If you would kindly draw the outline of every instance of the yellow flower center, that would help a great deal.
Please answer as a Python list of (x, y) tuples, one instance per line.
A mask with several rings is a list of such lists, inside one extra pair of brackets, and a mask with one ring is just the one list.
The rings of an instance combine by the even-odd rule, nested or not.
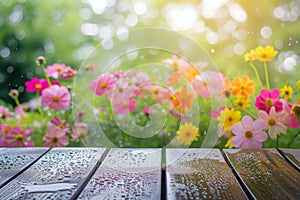
[(300, 105), (294, 105), (291, 109), (291, 114), (300, 115)]
[(241, 90), (244, 90), (246, 88), (243, 86), (241, 86)]
[(228, 121), (231, 121), (229, 122), (233, 121), (233, 118), (232, 117), (228, 117)]
[(154, 89), (154, 94), (158, 94), (159, 92), (159, 90), (157, 88), (155, 91)]
[(59, 102), (60, 98), (57, 96), (53, 96), (52, 100), (55, 102)]
[(265, 102), (265, 104), (268, 108), (269, 107), (273, 105), (273, 103), (271, 99), (267, 99)]
[(246, 131), (245, 133), (245, 137), (249, 139), (253, 137), (253, 133), (250, 131)]
[(276, 121), (273, 119), (269, 119), (268, 122), (269, 126), (272, 126), (276, 124)]
[(41, 89), (42, 87), (42, 85), (40, 84), (35, 84), (35, 88), (37, 89)]
[(289, 91), (285, 91), (285, 95), (289, 95)]
[(53, 137), (52, 140), (53, 143), (57, 143), (58, 142), (58, 138), (57, 137)]
[(119, 89), (120, 94), (121, 93), (123, 92), (123, 88), (121, 86)]
[(206, 81), (203, 81), (203, 85), (206, 86), (208, 85)]
[(57, 125), (62, 129), (64, 129), (66, 127), (62, 124)]
[(100, 85), (100, 89), (101, 87), (102, 89), (107, 87), (107, 83), (106, 82), (102, 82)]
[(22, 134), (18, 134), (15, 136), (15, 140), (18, 141), (22, 141), (24, 137)]
[(238, 102), (238, 106), (241, 107), (243, 106), (243, 102)]
[(56, 70), (57, 72), (61, 72), (62, 70), (62, 68), (61, 67), (57, 67)]
[(262, 58), (266, 58), (267, 56), (267, 54), (266, 53), (262, 53), (261, 56)]

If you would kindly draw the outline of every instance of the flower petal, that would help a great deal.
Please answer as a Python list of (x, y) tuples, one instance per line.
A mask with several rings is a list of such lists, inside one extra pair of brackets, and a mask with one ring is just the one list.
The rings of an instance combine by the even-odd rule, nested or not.
[(233, 124), (232, 130), (233, 134), (238, 135), (236, 136), (240, 136), (244, 135), (245, 130), (243, 126), (240, 124), (235, 124), (234, 126)]
[(249, 116), (245, 115), (247, 116), (244, 116), (242, 119), (242, 124), (244, 128), (244, 130), (251, 130), (252, 129), (253, 119)]

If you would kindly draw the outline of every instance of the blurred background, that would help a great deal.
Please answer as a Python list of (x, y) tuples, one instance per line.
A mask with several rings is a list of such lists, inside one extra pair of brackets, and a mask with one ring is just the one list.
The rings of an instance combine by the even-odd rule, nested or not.
[[(34, 77), (42, 77), (42, 70), (36, 66), (35, 61), (36, 57), (42, 55), (46, 57), (48, 64), (59, 62), (78, 68), (91, 50), (99, 44), (105, 45), (103, 41), (134, 28), (151, 27), (158, 27), (177, 31), (191, 38), (201, 45), (210, 55), (220, 71), (231, 77), (247, 74), (254, 78), (249, 66), (244, 60), (243, 55), (251, 49), (261, 45), (272, 45), (280, 53), (272, 62), (269, 69), (271, 73), (271, 85), (276, 88), (276, 83), (280, 83), (280, 87), (284, 84), (294, 84), (300, 78), (300, 48), (299, 44), (300, 36), (300, 0), (271, 0), (265, 1), (259, 0), (245, 1), (223, 0), (139, 0), (56, 0), (52, 1), (30, 0), (0, 0), (0, 98), (6, 102), (14, 103), (8, 96), (9, 89), (18, 89), (21, 95), (20, 102), (28, 101), (32, 95), (25, 92), (24, 82)], [(109, 50), (112, 46), (106, 46), (105, 49)], [(258, 68), (259, 72), (263, 72), (262, 68)]]

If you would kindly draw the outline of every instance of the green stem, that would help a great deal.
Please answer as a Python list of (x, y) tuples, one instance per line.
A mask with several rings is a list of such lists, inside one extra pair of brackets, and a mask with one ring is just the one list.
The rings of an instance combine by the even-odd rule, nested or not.
[(259, 83), (261, 88), (263, 88), (263, 85), (261, 81), (260, 77), (256, 68), (253, 64), (254, 63), (250, 62), (249, 63), (254, 72)]
[[(39, 111), (43, 119), (44, 114), (42, 110), (42, 108), (40, 104), (38, 107), (38, 111)], [(36, 93), (36, 98), (39, 99), (40, 93), (38, 90)]]
[(20, 103), (17, 97), (15, 99), (14, 97), (16, 105), (19, 106), (20, 106)]
[(279, 134), (276, 140), (276, 148), (280, 147), (279, 146)]
[(265, 76), (266, 81), (267, 89), (270, 90), (270, 86), (269, 81), (268, 71), (267, 67), (266, 62), (264, 62), (264, 66)]
[(40, 65), (43, 71), (45, 77), (48, 83), (49, 87), (51, 86), (51, 82), (48, 76), (47, 77), (47, 73), (46, 73), (44, 64), (42, 64)]

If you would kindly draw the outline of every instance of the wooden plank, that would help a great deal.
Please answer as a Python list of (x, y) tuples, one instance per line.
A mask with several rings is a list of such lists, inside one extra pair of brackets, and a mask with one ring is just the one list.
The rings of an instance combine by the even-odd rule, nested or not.
[(0, 148), (0, 188), (8, 182), (27, 168), (48, 150), (48, 148)]
[(0, 190), (0, 199), (70, 199), (74, 194), (82, 185), (91, 172), (92, 172), (105, 150), (104, 148), (99, 149), (93, 148), (94, 149), (78, 148), (56, 148), (52, 149), (29, 168), (2, 188)]
[(288, 160), (299, 170), (300, 170), (300, 149), (293, 149), (281, 148), (279, 149), (283, 156)]
[(249, 194), (254, 198), (261, 199), (300, 199), (300, 173), (285, 160), (275, 149), (253, 150), (237, 150), (232, 149), (223, 151), (230, 162), (236, 172), (241, 179), (245, 187), (249, 190)]
[(218, 149), (166, 149), (166, 161), (167, 169), (166, 167), (167, 183), (167, 198), (170, 199), (247, 199), (237, 180)]
[(78, 199), (160, 199), (161, 193), (161, 149), (111, 149), (103, 162), (80, 195)]

